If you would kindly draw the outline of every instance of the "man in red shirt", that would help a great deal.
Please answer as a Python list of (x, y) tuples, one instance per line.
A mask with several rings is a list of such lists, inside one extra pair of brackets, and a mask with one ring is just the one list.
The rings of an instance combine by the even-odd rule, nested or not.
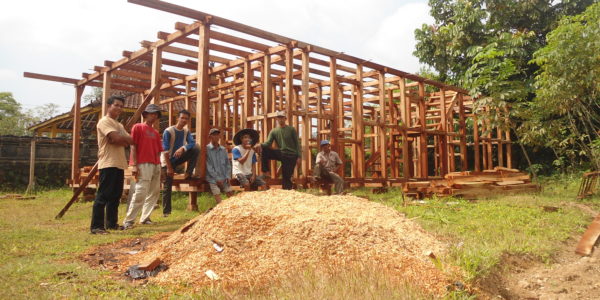
[(151, 224), (150, 215), (156, 204), (160, 193), (160, 175), (161, 169), (159, 156), (162, 151), (162, 145), (159, 133), (153, 128), (153, 124), (160, 119), (161, 112), (160, 107), (154, 104), (149, 104), (143, 112), (144, 122), (140, 123), (134, 125), (131, 131), (131, 135), (134, 143), (131, 147), (130, 154), (131, 152), (130, 164), (132, 167), (132, 174), (136, 180), (134, 195), (128, 208), (127, 214), (123, 225), (124, 229), (128, 229), (132, 228), (138, 214), (141, 210), (140, 224)]

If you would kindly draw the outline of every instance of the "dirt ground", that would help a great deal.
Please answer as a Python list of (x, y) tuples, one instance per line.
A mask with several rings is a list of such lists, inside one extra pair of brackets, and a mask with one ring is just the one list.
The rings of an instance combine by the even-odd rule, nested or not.
[[(564, 243), (564, 247), (555, 256), (550, 264), (545, 264), (528, 257), (516, 256), (504, 256), (498, 270), (480, 283), (482, 298), (497, 299), (537, 299), (541, 300), (552, 299), (600, 299), (600, 243), (596, 243), (595, 251), (588, 257), (583, 257), (575, 253), (575, 248), (581, 236), (575, 236)], [(584, 204), (572, 204), (595, 217), (598, 213)]]

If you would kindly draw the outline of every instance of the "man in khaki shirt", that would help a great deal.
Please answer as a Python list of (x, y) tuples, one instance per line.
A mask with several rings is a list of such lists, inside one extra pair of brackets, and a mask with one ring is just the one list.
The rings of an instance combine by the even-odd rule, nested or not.
[[(107, 102), (107, 114), (99, 120), (97, 124), (98, 154), (99, 183), (95, 200), (93, 205), (91, 226), (90, 229), (92, 234), (107, 234), (106, 229), (119, 229), (118, 220), (118, 206), (123, 191), (124, 177), (124, 171), (128, 166), (125, 154), (125, 148), (133, 143), (131, 136), (127, 133), (122, 124), (116, 120), (122, 111), (124, 103), (124, 98), (115, 96), (111, 96)], [(105, 223), (105, 213), (106, 215), (106, 224)]]
[(314, 176), (316, 180), (320, 180), (321, 178), (330, 179), (334, 183), (335, 189), (336, 194), (344, 194), (344, 182), (342, 177), (337, 174), (340, 168), (343, 164), (339, 156), (336, 152), (331, 150), (331, 146), (328, 140), (322, 140), (320, 144), (321, 151), (317, 155), (316, 160), (316, 164), (313, 170)]

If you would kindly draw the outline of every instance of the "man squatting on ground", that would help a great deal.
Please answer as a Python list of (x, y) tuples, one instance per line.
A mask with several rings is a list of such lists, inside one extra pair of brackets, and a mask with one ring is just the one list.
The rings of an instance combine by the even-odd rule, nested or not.
[[(288, 190), (293, 188), (292, 178), (296, 165), (300, 163), (301, 159), (301, 149), (298, 135), (295, 128), (286, 124), (286, 115), (284, 111), (278, 111), (276, 116), (279, 127), (273, 129), (269, 134), (266, 142), (255, 146), (254, 150), (261, 155), (261, 167), (263, 174), (267, 175), (270, 169), (269, 160), (276, 160), (281, 161), (282, 175), (282, 188)], [(273, 141), (277, 143), (279, 149), (271, 149)]]
[(132, 228), (137, 216), (141, 210), (140, 224), (152, 224), (150, 216), (158, 200), (160, 192), (160, 155), (162, 151), (162, 146), (159, 132), (153, 127), (154, 123), (159, 120), (161, 115), (159, 106), (154, 104), (149, 104), (143, 112), (144, 122), (135, 124), (132, 129), (131, 133), (134, 143), (131, 147), (130, 156), (130, 164), (132, 167), (132, 174), (136, 181), (134, 194), (123, 223), (123, 228), (128, 229)]
[[(107, 101), (107, 114), (98, 121), (97, 126), (98, 152), (99, 183), (92, 211), (92, 217), (90, 230), (92, 234), (107, 234), (106, 229), (118, 229), (118, 207), (123, 190), (124, 178), (124, 171), (127, 167), (127, 161), (125, 155), (125, 148), (133, 143), (131, 136), (127, 133), (122, 124), (116, 120), (122, 111), (124, 103), (123, 97), (112, 96)], [(105, 225), (105, 214), (107, 224)]]
[(232, 150), (232, 174), (238, 181), (241, 187), (244, 187), (246, 191), (252, 190), (256, 190), (257, 188), (266, 184), (263, 179), (263, 176), (256, 176), (255, 165), (257, 161), (257, 157), (255, 152), (252, 148), (258, 142), (258, 132), (252, 129), (243, 129), (234, 136), (233, 141), (236, 146)]
[(336, 194), (342, 194), (344, 191), (344, 182), (341, 176), (340, 177), (337, 173), (343, 164), (338, 154), (331, 150), (331, 146), (328, 140), (323, 140), (320, 144), (321, 151), (317, 154), (315, 166), (313, 170), (313, 175), (317, 181), (322, 179), (320, 178), (329, 179), (334, 183), (335, 189)]
[(170, 215), (172, 210), (171, 203), (171, 197), (174, 173), (177, 168), (186, 162), (188, 163), (185, 178), (188, 179), (192, 178), (196, 163), (200, 153), (200, 147), (196, 143), (191, 133), (186, 126), (189, 123), (191, 116), (190, 112), (186, 110), (179, 111), (176, 125), (166, 128), (163, 134), (163, 154), (161, 158), (165, 181), (164, 182), (162, 204), (163, 202), (163, 215), (166, 217)]
[(221, 136), (220, 130), (216, 128), (212, 128), (209, 132), (210, 143), (206, 147), (206, 180), (209, 184), (210, 189), (218, 205), (222, 201), (220, 194), (224, 191), (228, 197), (233, 196), (233, 191), (230, 185), (229, 180), (232, 173), (231, 166), (226, 148), (220, 145), (219, 143)]

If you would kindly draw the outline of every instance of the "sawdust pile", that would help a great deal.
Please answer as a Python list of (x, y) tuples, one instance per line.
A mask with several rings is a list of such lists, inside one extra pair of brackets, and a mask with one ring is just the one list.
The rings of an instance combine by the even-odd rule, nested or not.
[(244, 193), (226, 200), (207, 214), (198, 216), (166, 239), (131, 258), (130, 263), (158, 256), (170, 268), (150, 280), (164, 284), (178, 284), (185, 282), (198, 286), (214, 284), (215, 273), (221, 286), (240, 288), (265, 286), (293, 272), (311, 269), (330, 272), (357, 264), (369, 264), (374, 265), (399, 281), (406, 281), (430, 293), (439, 295), (444, 293), (448, 280), (425, 253), (431, 251), (436, 254), (444, 253), (444, 245), (422, 229), (419, 225), (401, 215), (392, 208), (354, 196), (336, 196), (320, 197), (295, 191), (269, 190), (270, 191)]

